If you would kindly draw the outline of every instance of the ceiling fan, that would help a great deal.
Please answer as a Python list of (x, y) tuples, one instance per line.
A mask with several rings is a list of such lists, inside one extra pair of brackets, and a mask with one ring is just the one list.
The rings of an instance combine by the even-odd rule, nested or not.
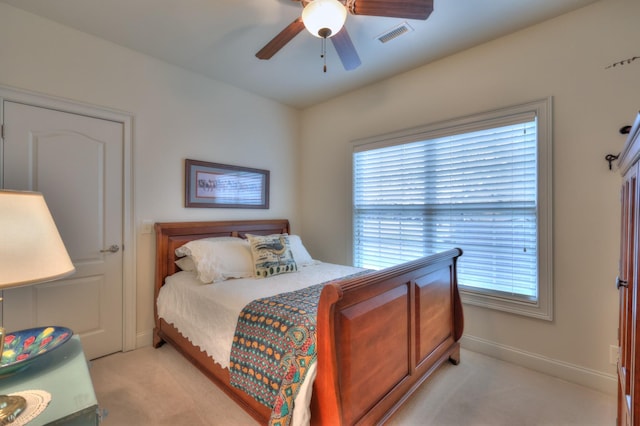
[[(293, 0), (301, 3), (303, 10), (302, 15), (286, 27), (260, 50), (256, 54), (257, 58), (267, 60), (271, 58), (306, 27), (313, 35), (323, 39), (323, 58), (325, 39), (330, 38), (345, 69), (352, 70), (358, 67), (361, 63), (360, 59), (344, 24), (347, 14), (426, 20), (433, 10), (433, 0)], [(311, 22), (316, 18), (325, 20), (315, 24)], [(322, 18), (322, 12), (326, 12)]]

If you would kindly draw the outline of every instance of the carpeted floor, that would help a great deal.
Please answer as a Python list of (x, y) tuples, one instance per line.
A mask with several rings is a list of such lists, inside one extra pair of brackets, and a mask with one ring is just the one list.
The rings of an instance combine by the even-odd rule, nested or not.
[[(447, 364), (411, 398), (386, 425), (456, 425), (498, 425), (511, 426), (544, 425), (549, 426), (572, 425), (615, 425), (616, 403), (614, 396), (605, 394), (463, 349), (461, 363), (457, 366)], [(90, 370), (100, 407), (108, 413), (102, 424), (106, 426), (135, 425), (166, 425), (213, 426), (256, 425), (255, 421), (234, 404), (228, 397), (168, 344), (158, 349), (149, 347), (125, 353), (119, 353), (92, 361)]]

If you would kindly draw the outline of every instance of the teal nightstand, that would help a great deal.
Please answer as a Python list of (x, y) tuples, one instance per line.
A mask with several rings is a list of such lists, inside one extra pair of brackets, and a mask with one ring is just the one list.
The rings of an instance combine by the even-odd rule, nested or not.
[(26, 369), (8, 377), (0, 378), (0, 394), (7, 394), (15, 392), (30, 390), (45, 390), (51, 394), (51, 401), (45, 410), (29, 424), (29, 426), (48, 425), (75, 425), (79, 426), (98, 425), (100, 420), (97, 401), (88, 368), (87, 362), (78, 336), (74, 336), (60, 347), (47, 354), (41, 356), (30, 364)]

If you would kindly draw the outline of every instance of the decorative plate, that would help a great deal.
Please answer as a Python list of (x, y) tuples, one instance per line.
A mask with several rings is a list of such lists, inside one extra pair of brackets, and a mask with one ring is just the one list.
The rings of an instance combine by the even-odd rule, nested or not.
[(62, 345), (72, 337), (73, 333), (70, 329), (64, 327), (52, 326), (40, 327), (22, 330), (6, 334), (4, 338), (4, 347), (0, 363), (0, 376), (5, 376), (16, 372), (24, 368), (31, 362), (41, 355), (45, 354)]

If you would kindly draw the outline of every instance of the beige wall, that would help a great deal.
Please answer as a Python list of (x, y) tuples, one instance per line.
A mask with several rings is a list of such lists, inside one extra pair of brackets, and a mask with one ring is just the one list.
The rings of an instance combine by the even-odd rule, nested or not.
[[(295, 228), (298, 221), (295, 188), (299, 112), (279, 104), (189, 72), (0, 3), (0, 85), (18, 88), (133, 113), (133, 167), (135, 218), (137, 249), (137, 331), (139, 344), (150, 344), (153, 324), (153, 284), (155, 243), (152, 235), (139, 232), (143, 221), (213, 220), (288, 217)], [(184, 209), (183, 204), (183, 161), (188, 158), (271, 170), (271, 208), (267, 210), (205, 209)]]
[(609, 171), (604, 156), (608, 153), (618, 153), (626, 139), (617, 132), (623, 124), (631, 124), (640, 106), (640, 60), (621, 67), (605, 69), (612, 62), (639, 55), (640, 25), (640, 3), (635, 0), (605, 0), (544, 23), (305, 110), (302, 116), (301, 199), (303, 235), (312, 255), (325, 261), (347, 262), (351, 260), (350, 141), (552, 96), (554, 100), (554, 186), (554, 269), (555, 297), (554, 322), (542, 321), (465, 305), (466, 326), (464, 345), (491, 354), (612, 392), (615, 388), (615, 367), (609, 363), (609, 346), (617, 343), (617, 292), (613, 283), (617, 272), (619, 220), (618, 173)]
[[(605, 70), (606, 65), (638, 54), (640, 3), (635, 0), (602, 0), (594, 5), (300, 112), (9, 7), (0, 2), (0, 84), (133, 113), (134, 192), (137, 251), (137, 329), (140, 344), (150, 342), (152, 318), (153, 239), (138, 230), (143, 221), (289, 217), (314, 257), (333, 262), (350, 262), (350, 172), (349, 141), (546, 97), (554, 96), (554, 132), (555, 318), (552, 323), (466, 306), (465, 345), (599, 388), (613, 389), (615, 368), (609, 364), (609, 345), (616, 344), (617, 294), (613, 285), (617, 267), (618, 237), (618, 173), (609, 171), (603, 155), (619, 152), (625, 138), (616, 132), (621, 125), (631, 123), (640, 105), (640, 62)], [(182, 159), (193, 158), (271, 170), (271, 209), (267, 211), (245, 210), (186, 209), (182, 207)], [(302, 145), (296, 145), (301, 131)]]

